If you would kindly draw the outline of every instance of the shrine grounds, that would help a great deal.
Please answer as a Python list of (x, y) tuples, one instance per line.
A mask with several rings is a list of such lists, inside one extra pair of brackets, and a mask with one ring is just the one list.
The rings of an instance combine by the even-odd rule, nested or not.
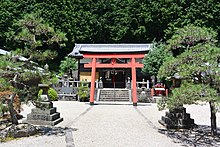
[[(66, 147), (139, 147), (171, 147), (194, 146), (220, 146), (220, 137), (212, 138), (205, 132), (210, 129), (210, 116), (209, 105), (204, 103), (201, 105), (195, 105), (185, 106), (187, 113), (191, 113), (191, 118), (195, 119), (195, 123), (200, 126), (198, 129), (190, 130), (182, 130), (179, 132), (172, 130), (168, 131), (161, 125), (158, 122), (165, 113), (166, 110), (159, 112), (155, 103), (139, 103), (137, 107), (135, 107), (131, 104), (127, 103), (110, 103), (106, 104), (104, 103), (91, 106), (89, 104), (75, 101), (57, 101), (53, 103), (64, 119), (64, 121), (53, 127), (45, 127), (44, 132), (40, 135), (33, 136), (10, 141), (5, 143), (0, 143), (0, 146), (5, 147)], [(32, 105), (24, 105), (22, 113), (25, 118), (30, 111), (31, 111)], [(217, 114), (217, 124), (220, 128), (220, 111)]]

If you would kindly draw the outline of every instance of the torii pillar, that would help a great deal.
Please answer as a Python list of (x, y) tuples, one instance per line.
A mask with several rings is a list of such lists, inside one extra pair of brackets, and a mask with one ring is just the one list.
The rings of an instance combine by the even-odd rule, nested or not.
[(137, 98), (137, 94), (136, 81), (136, 69), (135, 62), (135, 58), (132, 58), (131, 60), (132, 68), (131, 66), (132, 70), (132, 92), (133, 106), (137, 106), (137, 100), (138, 102)]
[(92, 58), (92, 69), (91, 80), (91, 84), (90, 88), (91, 86), (90, 93), (90, 105), (93, 105), (94, 103), (95, 89), (95, 84), (96, 70), (96, 58)]

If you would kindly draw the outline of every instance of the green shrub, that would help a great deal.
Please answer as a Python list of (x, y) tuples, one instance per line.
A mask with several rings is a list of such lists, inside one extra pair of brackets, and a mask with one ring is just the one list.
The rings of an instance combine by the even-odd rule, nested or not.
[[(54, 101), (58, 100), (58, 93), (54, 90), (56, 89), (50, 88), (49, 87), (48, 94), (49, 98), (50, 96), (51, 101)], [(43, 90), (41, 88), (38, 93), (38, 97), (39, 99), (42, 94)]]
[(4, 117), (2, 116), (9, 111), (8, 106), (3, 104), (4, 103), (0, 102), (0, 117)]
[(58, 93), (54, 90), (56, 89), (50, 88), (49, 87), (48, 94), (49, 96), (52, 101), (54, 101), (58, 100)]
[(83, 82), (81, 82), (79, 87), (78, 88), (78, 95), (80, 99), (80, 101), (84, 102), (89, 101), (89, 95), (90, 97), (89, 93), (89, 89), (88, 84), (87, 84)]
[(41, 94), (42, 96), (43, 91), (41, 88), (38, 92), (38, 98), (40, 98)]

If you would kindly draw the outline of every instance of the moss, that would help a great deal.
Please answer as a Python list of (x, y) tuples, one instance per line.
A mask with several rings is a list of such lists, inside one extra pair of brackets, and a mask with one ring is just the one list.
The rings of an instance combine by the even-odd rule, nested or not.
[(5, 138), (0, 138), (0, 142), (5, 142), (17, 139), (13, 137), (7, 137)]

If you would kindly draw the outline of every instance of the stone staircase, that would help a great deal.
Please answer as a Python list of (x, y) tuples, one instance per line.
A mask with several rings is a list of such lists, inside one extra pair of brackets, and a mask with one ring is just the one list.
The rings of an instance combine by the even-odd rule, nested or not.
[(112, 101), (125, 102), (129, 102), (130, 99), (128, 98), (130, 97), (129, 90), (125, 89), (100, 89), (99, 96), (98, 102), (99, 101), (109, 101), (107, 102)]

